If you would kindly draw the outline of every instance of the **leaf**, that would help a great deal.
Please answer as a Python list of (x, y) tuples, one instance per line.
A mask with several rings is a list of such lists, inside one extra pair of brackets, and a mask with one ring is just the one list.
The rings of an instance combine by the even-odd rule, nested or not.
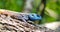
[(58, 14), (54, 11), (48, 8), (46, 8), (46, 10), (48, 13), (45, 12), (46, 14), (56, 19), (58, 16)]

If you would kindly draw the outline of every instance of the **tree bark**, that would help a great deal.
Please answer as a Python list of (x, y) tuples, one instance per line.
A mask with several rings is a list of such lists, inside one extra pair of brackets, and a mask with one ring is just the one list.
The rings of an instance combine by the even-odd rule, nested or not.
[[(14, 12), (6, 10), (0, 10), (0, 32), (55, 32), (55, 31), (43, 26), (37, 26), (36, 24), (36, 26), (32, 24), (28, 23), (28, 21), (24, 22), (25, 21), (21, 21), (21, 19), (19, 20), (16, 18), (15, 17), (21, 14)], [(12, 16), (14, 17), (11, 17)]]

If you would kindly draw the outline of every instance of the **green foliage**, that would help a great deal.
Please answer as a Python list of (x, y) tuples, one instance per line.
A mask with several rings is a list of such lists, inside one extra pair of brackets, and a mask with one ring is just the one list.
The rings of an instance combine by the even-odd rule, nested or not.
[[(59, 14), (60, 14), (60, 0), (48, 0), (46, 6), (49, 9), (46, 9), (46, 12), (44, 17), (43, 22), (53, 22), (53, 21), (57, 21), (58, 19), (60, 19), (60, 18), (57, 18), (60, 17)], [(51, 13), (51, 15), (49, 13)], [(49, 10), (47, 11), (47, 10)], [(53, 10), (51, 11), (51, 10)], [(49, 11), (49, 12), (48, 12)], [(53, 12), (52, 11), (53, 11)], [(52, 16), (51, 16), (52, 15)], [(44, 21), (45, 20), (45, 21)]]
[[(59, 19), (60, 20), (59, 16), (60, 18), (60, 0), (47, 0), (46, 5), (44, 18), (43, 17), (42, 23), (51, 22), (57, 21)], [(42, 7), (41, 6), (40, 11), (37, 12), (40, 12)], [(36, 0), (36, 2), (37, 2), (37, 1)], [(39, 1), (38, 2), (39, 4)], [(36, 6), (36, 5), (35, 4), (35, 6)]]
[(24, 5), (24, 1), (22, 0), (0, 0), (0, 8), (3, 9), (14, 10), (20, 12), (18, 11), (22, 11)]

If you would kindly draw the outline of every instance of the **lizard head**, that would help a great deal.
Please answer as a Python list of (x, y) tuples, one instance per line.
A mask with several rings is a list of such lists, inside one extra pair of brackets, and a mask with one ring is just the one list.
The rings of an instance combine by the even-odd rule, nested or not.
[(40, 15), (36, 14), (30, 14), (28, 15), (29, 19), (30, 20), (34, 21), (37, 20), (41, 20), (42, 19)]

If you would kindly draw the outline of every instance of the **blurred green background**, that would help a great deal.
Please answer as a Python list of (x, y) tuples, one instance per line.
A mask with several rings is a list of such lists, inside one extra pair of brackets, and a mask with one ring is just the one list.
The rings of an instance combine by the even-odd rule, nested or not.
[[(51, 22), (60, 21), (60, 0), (46, 0), (46, 5), (44, 17), (42, 21), (42, 23), (46, 23)], [(24, 9), (25, 0), (0, 0), (0, 9), (4, 9), (11, 10), (15, 11), (20, 12)], [(41, 0), (34, 0), (33, 5), (34, 5), (34, 9), (33, 7), (32, 12), (36, 13), (36, 7), (40, 4)], [(41, 13), (39, 10), (38, 13)], [(41, 8), (42, 8), (42, 7), (41, 6)]]

